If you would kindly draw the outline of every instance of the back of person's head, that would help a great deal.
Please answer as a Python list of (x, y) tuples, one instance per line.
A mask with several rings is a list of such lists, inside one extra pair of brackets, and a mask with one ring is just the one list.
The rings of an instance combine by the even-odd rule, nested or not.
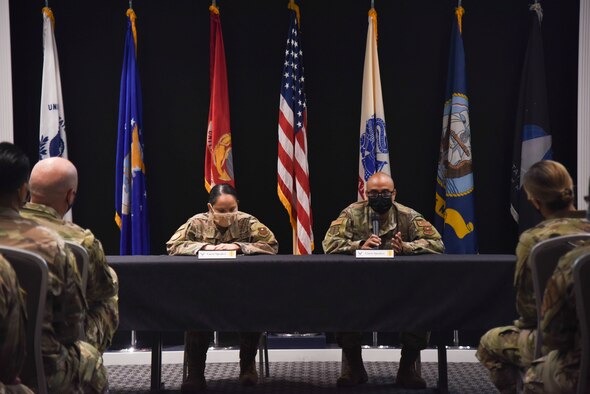
[(536, 163), (525, 173), (523, 185), (529, 197), (534, 199), (545, 205), (550, 211), (557, 211), (568, 207), (573, 204), (574, 199), (573, 188), (573, 181), (567, 170), (561, 163), (550, 160), (544, 160)]
[(7, 195), (14, 193), (28, 180), (30, 169), (30, 165), (29, 160), (22, 150), (12, 143), (6, 142), (2, 142), (0, 145), (0, 194)]
[(209, 204), (214, 205), (220, 195), (224, 194), (228, 194), (234, 196), (236, 200), (238, 200), (237, 193), (234, 187), (229, 184), (217, 184), (211, 188), (209, 195)]

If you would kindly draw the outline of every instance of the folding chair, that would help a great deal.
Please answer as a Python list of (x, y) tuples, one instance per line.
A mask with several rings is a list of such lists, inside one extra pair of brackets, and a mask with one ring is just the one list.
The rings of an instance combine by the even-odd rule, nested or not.
[(577, 258), (574, 264), (574, 287), (576, 302), (577, 313), (580, 325), (582, 346), (582, 354), (580, 365), (580, 371), (577, 394), (583, 394), (590, 390), (590, 305), (590, 253)]
[(87, 251), (80, 245), (74, 242), (70, 241), (65, 241), (66, 246), (70, 249), (74, 255), (76, 259), (77, 267), (80, 274), (81, 280), (82, 290), (85, 296), (86, 292), (88, 273), (89, 257)]
[(0, 252), (12, 265), (16, 273), (21, 287), (26, 291), (26, 304), (28, 319), (27, 330), (27, 352), (21, 378), (26, 385), (34, 389), (36, 393), (47, 394), (47, 384), (45, 379), (41, 347), (41, 336), (47, 290), (48, 272), (47, 262), (37, 254), (25, 250), (3, 246), (0, 246)]
[[(541, 308), (543, 299), (543, 295), (548, 281), (556, 268), (559, 258), (577, 246), (576, 241), (590, 240), (590, 234), (583, 233), (579, 234), (566, 235), (553, 238), (540, 242), (533, 247), (528, 258), (528, 263), (532, 271), (532, 276), (536, 302), (537, 318), (537, 327), (540, 327), (541, 321)], [(541, 357), (542, 341), (542, 334), (541, 330), (537, 330), (535, 348), (535, 358)]]

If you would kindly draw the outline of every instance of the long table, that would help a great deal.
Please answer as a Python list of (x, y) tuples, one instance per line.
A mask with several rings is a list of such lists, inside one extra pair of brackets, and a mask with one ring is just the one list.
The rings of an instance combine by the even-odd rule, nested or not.
[[(200, 260), (195, 256), (107, 256), (108, 261), (119, 276), (120, 330), (173, 331), (189, 330), (299, 332), (322, 331), (388, 331), (484, 329), (510, 323), (515, 317), (513, 279), (515, 260), (514, 255), (437, 255), (397, 256), (393, 259), (359, 259), (345, 255), (311, 255), (239, 256), (234, 260)], [(161, 344), (158, 335), (152, 351), (152, 389), (160, 388)], [(439, 344), (439, 388), (443, 393), (446, 388), (446, 355), (444, 344)]]

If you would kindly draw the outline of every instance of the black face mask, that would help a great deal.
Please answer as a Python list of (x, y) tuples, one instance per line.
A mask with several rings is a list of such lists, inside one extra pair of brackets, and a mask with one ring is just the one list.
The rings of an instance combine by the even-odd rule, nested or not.
[(385, 213), (392, 207), (393, 203), (391, 197), (390, 198), (386, 198), (382, 196), (378, 196), (374, 197), (369, 197), (368, 200), (368, 205), (375, 211), (380, 214), (384, 214)]

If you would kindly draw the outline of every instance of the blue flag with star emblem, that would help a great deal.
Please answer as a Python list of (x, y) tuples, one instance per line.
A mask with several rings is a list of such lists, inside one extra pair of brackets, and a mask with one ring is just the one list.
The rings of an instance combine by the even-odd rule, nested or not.
[(542, 9), (539, 3), (530, 5), (530, 22), (529, 39), (524, 61), (519, 97), (511, 179), (511, 200), (510, 211), (519, 228), (519, 234), (541, 222), (543, 218), (528, 200), (523, 185), (524, 176), (530, 167), (538, 161), (552, 159), (552, 138), (550, 132), (549, 122), (548, 99), (546, 85), (545, 68), (541, 27), (542, 15)]
[(147, 209), (147, 201), (143, 141), (141, 89), (136, 55), (137, 51), (137, 42), (134, 11), (130, 8), (127, 12), (128, 22), (125, 45), (120, 90), (118, 132), (116, 163), (116, 211), (115, 220), (121, 231), (120, 242), (120, 255), (149, 255), (149, 231)]
[(443, 114), (443, 125), (436, 185), (435, 224), (442, 236), (445, 246), (445, 252), (451, 254), (460, 254), (477, 253), (477, 245), (473, 194), (474, 186), (472, 166), (471, 132), (469, 118), (469, 106), (466, 85), (465, 57), (461, 29), (461, 20), (464, 10), (460, 5), (455, 11), (456, 17), (453, 21), (448, 73), (446, 97)]

